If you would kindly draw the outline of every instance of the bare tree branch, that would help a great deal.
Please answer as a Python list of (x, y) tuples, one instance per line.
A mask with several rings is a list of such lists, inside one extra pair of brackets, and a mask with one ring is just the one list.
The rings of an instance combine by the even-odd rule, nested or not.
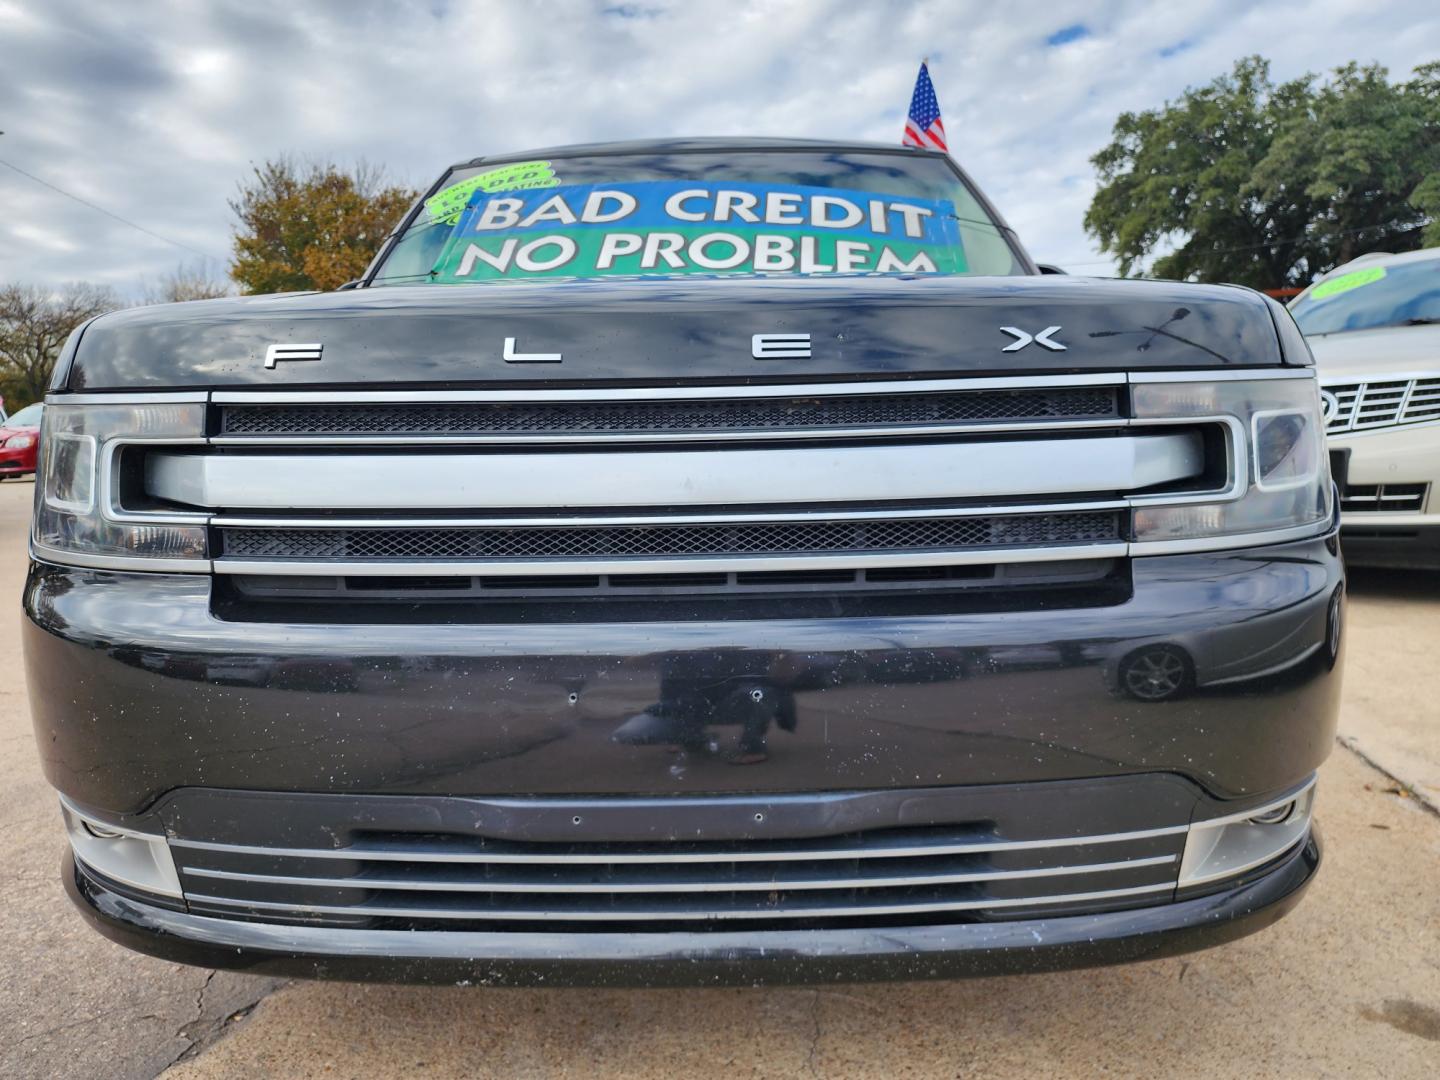
[(117, 296), (108, 288), (86, 283), (74, 283), (53, 291), (33, 285), (11, 285), (0, 288), (0, 384), (13, 400), (6, 405), (16, 407), (42, 399), (60, 351), (71, 331), (92, 316), (123, 306)]

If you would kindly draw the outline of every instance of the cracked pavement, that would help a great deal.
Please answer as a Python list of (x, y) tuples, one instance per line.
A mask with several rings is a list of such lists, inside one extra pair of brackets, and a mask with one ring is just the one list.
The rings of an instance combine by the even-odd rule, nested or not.
[[(8, 894), (0, 918), (0, 1077), (204, 1078), (454, 1076), (539, 1077), (931, 1076), (982, 1075), (1433, 1076), (1440, 1053), (1440, 814), (1424, 804), (1440, 786), (1440, 576), (1358, 574), (1352, 579), (1345, 702), (1340, 746), (1322, 771), (1317, 810), (1327, 855), (1320, 877), (1295, 913), (1258, 935), (1204, 953), (1114, 968), (953, 982), (762, 989), (644, 990), (493, 989), (293, 982), (193, 969), (132, 954), (96, 935), (70, 907), (57, 878), (64, 840), (53, 794), (38, 773), (18, 653), (18, 615), (0, 622), (8, 678), (0, 681), (0, 811)], [(0, 483), (0, 585), (13, 598), (20, 592), (31, 484)]]

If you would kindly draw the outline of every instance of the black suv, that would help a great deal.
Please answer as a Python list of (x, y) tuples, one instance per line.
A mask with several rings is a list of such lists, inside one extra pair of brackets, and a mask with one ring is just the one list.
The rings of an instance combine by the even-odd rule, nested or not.
[(45, 409), (24, 634), (37, 740), (70, 833), (66, 888), (99, 931), (134, 948), (185, 962), (314, 976), (523, 982), (702, 983), (944, 976), (1149, 958), (1227, 940), (1271, 923), (1295, 903), (1320, 861), (1310, 816), (1315, 771), (1333, 745), (1343, 581), (1314, 372), (1306, 346), (1284, 309), (1245, 288), (1043, 276), (997, 213), (944, 154), (880, 146), (757, 139), (578, 146), (456, 165), (412, 209), (361, 282), (334, 293), (249, 297), (120, 311), (87, 323), (67, 343)]

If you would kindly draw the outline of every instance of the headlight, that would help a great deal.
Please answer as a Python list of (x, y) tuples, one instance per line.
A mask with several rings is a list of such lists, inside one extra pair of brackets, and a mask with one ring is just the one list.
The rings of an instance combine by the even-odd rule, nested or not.
[(28, 447), (32, 445), (34, 441), (34, 437), (27, 435), (19, 435), (8, 438), (5, 442), (4, 447), (12, 449), (20, 449)]
[(1133, 526), (1137, 553), (1221, 546), (1207, 541), (1232, 537), (1238, 541), (1275, 542), (1324, 532), (1331, 525), (1334, 509), (1317, 384), (1311, 371), (1297, 377), (1144, 382), (1140, 375), (1132, 387), (1133, 414), (1142, 422), (1181, 418), (1212, 419), (1226, 425), (1231, 486), (1224, 493), (1198, 494), (1183, 500), (1162, 496), (1167, 505), (1145, 506), (1145, 498), (1135, 499)]
[(206, 515), (174, 512), (142, 501), (127, 506), (124, 493), (140, 486), (126, 451), (132, 443), (203, 443), (206, 408), (203, 400), (174, 402), (161, 403), (48, 404), (42, 416), (42, 454), (38, 469), (32, 537), (37, 557), (53, 562), (159, 570), (208, 570)]

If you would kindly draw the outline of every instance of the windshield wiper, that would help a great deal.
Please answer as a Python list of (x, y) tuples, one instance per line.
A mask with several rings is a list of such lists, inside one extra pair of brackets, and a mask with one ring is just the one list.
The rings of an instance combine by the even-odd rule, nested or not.
[(1428, 317), (1412, 317), (1403, 321), (1401, 325), (1409, 326), (1432, 325), (1440, 323), (1440, 318)]

